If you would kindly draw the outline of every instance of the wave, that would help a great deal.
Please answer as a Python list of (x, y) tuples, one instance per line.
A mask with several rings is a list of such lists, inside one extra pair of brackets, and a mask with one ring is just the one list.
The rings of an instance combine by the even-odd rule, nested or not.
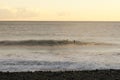
[(88, 70), (92, 70), (101, 69), (99, 70), (104, 69), (120, 69), (120, 64), (118, 63), (109, 63), (111, 64), (107, 63), (103, 63), (91, 61), (92, 62), (85, 62), (87, 61), (83, 62), (85, 61), (81, 62), (77, 62), (61, 61), (51, 61), (53, 62), (49, 61), (29, 61), (21, 60), (23, 61), (16, 60), (18, 61), (14, 60), (9, 60), (11, 61), (0, 61), (0, 71), (5, 72), (9, 72), (7, 71), (12, 72), (20, 72), (24, 71), (22, 72), (31, 71), (53, 71), (51, 72), (58, 71), (77, 71)]
[(44, 46), (42, 45), (46, 46), (44, 45), (48, 46), (61, 45), (66, 45), (70, 44), (77, 45), (110, 45), (110, 43), (106, 43), (94, 42), (85, 42), (73, 40), (72, 41), (68, 40), (28, 40), (14, 41), (7, 40), (5, 41), (0, 41), (0, 45), (29, 45), (27, 46), (31, 45), (32, 46), (37, 45), (35, 46), (40, 45)]

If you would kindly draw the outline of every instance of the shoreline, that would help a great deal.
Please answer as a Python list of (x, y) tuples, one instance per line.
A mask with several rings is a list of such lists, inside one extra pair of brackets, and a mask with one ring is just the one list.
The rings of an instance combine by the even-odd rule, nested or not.
[(29, 72), (0, 72), (0, 80), (120, 80), (120, 69), (118, 70), (112, 69), (108, 69), (110, 70), (92, 70), (76, 71), (60, 71), (56, 72), (46, 71), (37, 71), (33, 72), (27, 71)]

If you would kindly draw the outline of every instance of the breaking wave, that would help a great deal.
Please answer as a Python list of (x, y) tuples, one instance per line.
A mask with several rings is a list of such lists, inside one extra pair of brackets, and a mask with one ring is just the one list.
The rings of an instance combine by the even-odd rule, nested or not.
[(0, 41), (0, 45), (27, 45), (25, 46), (29, 45), (27, 46), (31, 45), (32, 46), (37, 45), (35, 46), (40, 45), (44, 46), (42, 45), (47, 46), (61, 45), (66, 45), (70, 44), (77, 45), (110, 45), (110, 43), (106, 43), (94, 42), (86, 42), (80, 41), (70, 40), (72, 41), (68, 40), (28, 40), (14, 41), (7, 40), (5, 41)]

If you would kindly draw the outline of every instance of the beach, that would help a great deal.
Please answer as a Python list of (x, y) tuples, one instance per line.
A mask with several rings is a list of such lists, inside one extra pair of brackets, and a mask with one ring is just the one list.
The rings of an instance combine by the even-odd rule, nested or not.
[(64, 72), (66, 71), (60, 72), (62, 71), (58, 72), (49, 72), (51, 71), (45, 72), (40, 71), (34, 72), (11, 72), (13, 73), (8, 72), (2, 73), (4, 72), (0, 72), (0, 79), (3, 80), (120, 80), (120, 70), (114, 70), (110, 69), (112, 70), (97, 70), (89, 71), (91, 70), (86, 71), (88, 70), (84, 71), (70, 71)]

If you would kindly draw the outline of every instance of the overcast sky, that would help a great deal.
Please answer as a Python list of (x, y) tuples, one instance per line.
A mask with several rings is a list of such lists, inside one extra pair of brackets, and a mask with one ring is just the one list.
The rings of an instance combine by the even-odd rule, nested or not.
[(47, 21), (54, 21), (58, 20), (59, 21), (120, 21), (120, 0), (0, 0), (0, 20), (30, 20)]

